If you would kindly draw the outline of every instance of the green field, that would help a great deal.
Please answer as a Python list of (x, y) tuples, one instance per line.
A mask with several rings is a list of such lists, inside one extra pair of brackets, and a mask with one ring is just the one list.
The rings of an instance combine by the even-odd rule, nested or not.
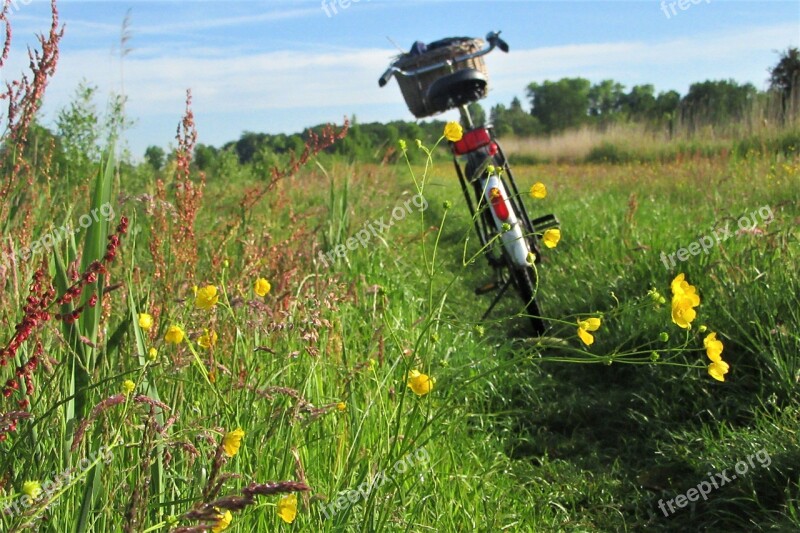
[[(117, 178), (112, 169), (83, 184), (80, 195), (55, 183), (40, 186), (42, 201), (31, 210), (31, 239), (108, 201), (115, 209), (110, 234), (123, 214), (131, 223), (102, 282), (113, 288), (74, 325), (49, 320), (25, 343), (3, 375), (41, 348), (28, 418), (20, 419), (1, 444), (1, 530), (156, 531), (214, 523), (232, 507), (230, 531), (548, 531), (795, 530), (800, 527), (799, 482), (800, 277), (798, 240), (800, 161), (795, 153), (751, 153), (743, 156), (691, 157), (665, 163), (522, 165), (515, 169), (523, 191), (539, 180), (548, 186), (545, 200), (526, 199), (532, 214), (557, 213), (563, 238), (539, 266), (541, 304), (552, 326), (545, 339), (529, 338), (514, 295), (507, 296), (486, 322), (479, 320), (491, 297), (473, 295), (490, 273), (479, 252), (452, 165), (350, 164), (323, 157), (279, 181), (250, 209), (239, 202), (265, 182), (209, 177), (201, 199), (185, 192), (198, 190), (199, 177), (168, 168), (157, 176), (130, 169)], [(102, 238), (91, 229), (59, 243), (45, 257), (43, 279), (55, 279), (58, 296), (82, 268), (70, 260), (103, 256)], [(647, 294), (652, 288), (669, 300), (671, 280), (682, 271), (702, 298), (690, 331), (671, 322), (669, 302), (661, 306)], [(2, 315), (9, 332), (19, 321), (37, 259), (4, 271)], [(320, 256), (381, 219), (389, 220), (397, 207), (395, 223), (327, 266)], [(718, 333), (730, 370), (724, 383), (709, 377), (703, 341), (705, 328)], [(704, 252), (666, 269), (661, 258), (729, 225), (730, 236)], [(291, 526), (278, 516), (279, 502), (291, 485), (246, 486), (285, 481), (303, 482)], [(603, 319), (591, 347), (577, 339), (577, 320), (591, 316)], [(418, 396), (406, 383), (413, 369), (436, 379), (431, 392)], [(194, 287), (217, 286), (219, 300), (210, 310), (196, 307)], [(239, 427), (245, 432), (239, 452), (229, 459), (223, 451), (223, 436)], [(43, 483), (44, 491), (28, 507), (19, 502), (26, 481)], [(180, 325), (187, 335), (179, 345), (165, 342), (169, 326)], [(75, 413), (91, 413), (82, 439), (76, 439)], [(18, 391), (0, 405), (5, 420), (23, 395)], [(256, 278), (268, 279), (272, 290), (263, 298), (254, 293)], [(156, 322), (149, 331), (140, 328), (137, 313), (150, 313)], [(750, 215), (758, 225), (739, 232), (740, 217)], [(427, 208), (411, 203), (421, 185)], [(125, 393), (123, 381), (133, 380), (136, 392)], [(95, 187), (107, 192), (88, 200)]]
[[(510, 292), (484, 320), (492, 296), (475, 293), (492, 280), (437, 123), (403, 123), (308, 130), (301, 136), (243, 134), (249, 160), (241, 160), (236, 141), (220, 150), (198, 144), (189, 95), (172, 154), (151, 145), (143, 162), (134, 162), (125, 149), (125, 98), (116, 97), (105, 116), (93, 112), (93, 88), (81, 84), (74, 102), (59, 116), (56, 135), (39, 123), (43, 94), (58, 60), (60, 34), (54, 1), (52, 26), (30, 57), (31, 76), (7, 84), (0, 121), (0, 289), (0, 532), (149, 532), (376, 531), (441, 532), (800, 531), (800, 127), (782, 92), (779, 120), (705, 125), (679, 134), (645, 122), (558, 131), (552, 135), (503, 139), (531, 217), (555, 212), (560, 221), (561, 241), (542, 252), (537, 289), (548, 332), (532, 337), (522, 301)], [(7, 38), (1, 68), (10, 50), (9, 2), (0, 14)], [(120, 38), (120, 60), (129, 52), (126, 15)], [(395, 143), (401, 131), (420, 135)]]

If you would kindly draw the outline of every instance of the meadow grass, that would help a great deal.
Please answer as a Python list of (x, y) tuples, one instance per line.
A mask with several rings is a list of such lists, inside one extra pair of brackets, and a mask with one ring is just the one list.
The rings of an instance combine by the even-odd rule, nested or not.
[[(188, 98), (173, 160), (162, 170), (116, 164), (109, 154), (86, 175), (54, 168), (46, 152), (26, 150), (27, 122), (10, 122), (0, 155), (4, 174), (0, 220), (3, 231), (0, 315), (5, 331), (0, 359), (0, 530), (61, 532), (336, 531), (571, 531), (797, 530), (800, 526), (799, 294), (800, 161), (792, 132), (746, 138), (740, 150), (677, 150), (671, 158), (623, 157), (615, 163), (516, 165), (521, 191), (540, 181), (550, 190), (545, 200), (526, 200), (533, 216), (554, 211), (562, 222), (562, 240), (540, 263), (539, 297), (551, 330), (533, 339), (512, 293), (483, 321), (489, 297), (473, 294), (489, 278), (451, 165), (432, 157), (426, 165), (347, 163), (317, 153), (341, 135), (325, 131), (284, 171), (264, 176), (232, 166), (219, 175), (202, 176), (190, 164), (194, 135)], [(10, 100), (9, 115), (32, 121), (59, 46), (56, 3), (51, 31), (41, 42), (45, 72)], [(670, 318), (670, 282), (681, 272), (698, 289), (701, 301), (691, 330), (679, 329)], [(723, 383), (709, 377), (703, 337), (716, 331), (731, 369)], [(661, 258), (732, 225), (730, 237), (672, 266)], [(684, 506), (679, 499), (713, 476), (735, 471), (740, 476)], [(590, 347), (578, 340), (578, 325), (589, 316), (603, 320)], [(367, 227), (372, 234), (364, 247), (352, 240)], [(57, 232), (57, 226), (80, 223), (81, 232)], [(403, 210), (423, 194), (425, 208)], [(740, 228), (742, 216), (760, 217)]]
[[(471, 292), (489, 276), (483, 261), (465, 265), (463, 258), (478, 250), (450, 165), (434, 164), (424, 189), (428, 210), (412, 214), (326, 269), (316, 254), (319, 245), (336, 246), (417, 192), (406, 167), (319, 162), (280, 182), (244, 223), (237, 200), (251, 184), (209, 180), (204, 196), (214, 202), (197, 212), (197, 259), (191, 276), (174, 252), (163, 257), (170, 284), (152, 278), (154, 258), (147, 252), (155, 225), (147, 195), (157, 193), (154, 180), (141, 191), (125, 190), (127, 201), (114, 207), (132, 220), (109, 277), (127, 286), (104, 299), (98, 365), (85, 392), (88, 407), (119, 393), (123, 379), (133, 379), (140, 394), (160, 399), (170, 410), (163, 413), (129, 394), (121, 405), (105, 410), (90, 427), (91, 441), (70, 452), (75, 430), (69, 414), (69, 349), (55, 329), (44, 329), (40, 337), (52, 366), (38, 374), (29, 418), (3, 444), (4, 506), (16, 501), (26, 480), (44, 481), (79, 467), (52, 499), (0, 519), (5, 531), (31, 523), (43, 531), (151, 531), (195, 523), (184, 514), (202, 499), (217, 462), (223, 475), (218, 496), (237, 494), (250, 482), (300, 480), (312, 489), (301, 493), (297, 518), (290, 527), (276, 515), (279, 495), (261, 498), (233, 516), (232, 531), (380, 531), (588, 531), (770, 528), (790, 529), (798, 527), (798, 295), (797, 198), (800, 164), (796, 158), (753, 155), (745, 157), (697, 158), (666, 164), (520, 166), (515, 169), (523, 191), (536, 180), (548, 184), (548, 198), (528, 205), (533, 214), (554, 211), (561, 219), (563, 239), (542, 264), (540, 296), (546, 315), (556, 319), (547, 342), (528, 338), (513, 294), (485, 322), (479, 319), (488, 301)], [(608, 359), (669, 334), (663, 354), (682, 336), (664, 307), (625, 305), (643, 299), (652, 287), (667, 295), (670, 280), (680, 271), (699, 287), (703, 300), (697, 321), (719, 331), (732, 370), (723, 384), (706, 375), (702, 343), (696, 339), (669, 365)], [(769, 206), (775, 219), (760, 232), (743, 232), (669, 270), (659, 258), (762, 206)], [(666, 518), (657, 506), (762, 449), (772, 461)], [(606, 317), (590, 349), (598, 358), (574, 358), (572, 350), (580, 345), (569, 317), (599, 313)], [(214, 459), (223, 435), (240, 426), (246, 433), (237, 456), (220, 463)], [(404, 383), (412, 368), (437, 378), (432, 393), (418, 397)], [(220, 287), (220, 302), (210, 311), (195, 308), (193, 285)], [(100, 470), (80, 470), (79, 460), (100, 445), (111, 449), (111, 461)], [(148, 332), (136, 326), (136, 314), (161, 308), (156, 326)], [(163, 342), (169, 324), (181, 324), (188, 339), (177, 346)], [(252, 292), (256, 277), (267, 277), (273, 288), (264, 299)], [(207, 327), (220, 338), (210, 351), (196, 344)], [(92, 471), (98, 488), (92, 500), (85, 499)], [(37, 211), (37, 227), (45, 227), (52, 213)], [(3, 311), (10, 323), (19, 315), (10, 304)], [(145, 356), (151, 346), (159, 350), (154, 361)], [(9, 302), (25, 300), (23, 288)], [(368, 487), (383, 472), (387, 480)]]

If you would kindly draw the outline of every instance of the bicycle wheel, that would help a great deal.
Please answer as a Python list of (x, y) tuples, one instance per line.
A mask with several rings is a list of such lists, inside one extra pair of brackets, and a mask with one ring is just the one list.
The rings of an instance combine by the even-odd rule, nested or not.
[[(545, 330), (545, 325), (536, 295), (538, 286), (537, 271), (531, 266), (520, 266), (515, 263), (505, 246), (499, 246), (502, 250), (503, 266), (511, 280), (517, 293), (525, 305), (524, 312), (528, 317), (532, 327), (536, 334), (542, 334)], [(486, 241), (491, 240), (492, 235), (499, 235), (501, 230), (497, 228), (486, 203), (483, 199), (483, 191), (478, 183), (474, 182), (478, 204), (484, 220), (484, 227), (489, 234)], [(535, 238), (533, 231), (524, 221), (530, 220), (526, 214), (521, 213), (520, 209), (525, 209), (520, 197), (509, 203), (519, 224), (521, 224), (529, 248), (533, 251), (538, 253), (537, 246), (529, 241)], [(468, 177), (473, 177), (478, 167), (471, 161), (467, 163), (466, 171)], [(505, 191), (510, 190), (505, 179), (500, 178)], [(498, 166), (500, 162), (492, 157), (492, 163)]]

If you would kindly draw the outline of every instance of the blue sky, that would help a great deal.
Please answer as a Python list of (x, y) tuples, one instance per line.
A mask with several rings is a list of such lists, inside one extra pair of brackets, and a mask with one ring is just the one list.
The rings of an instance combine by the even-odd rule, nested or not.
[[(395, 81), (379, 90), (377, 80), (399, 48), (408, 49), (415, 40), (429, 41), (452, 35), (482, 36), (489, 30), (501, 30), (512, 49), (508, 55), (497, 51), (487, 58), (492, 90), (483, 104), (507, 103), (515, 96), (523, 97), (527, 83), (576, 75), (595, 81), (612, 78), (627, 86), (652, 82), (658, 90), (674, 89), (684, 94), (693, 81), (731, 78), (765, 88), (768, 68), (777, 62), (778, 52), (800, 44), (800, 0), (781, 1), (679, 0), (671, 0), (611, 1), (474, 1), (352, 0), (345, 9), (339, 0), (324, 0), (337, 6), (326, 13), (320, 0), (225, 1), (60, 1), (60, 18), (66, 27), (57, 74), (47, 92), (42, 122), (51, 125), (57, 110), (67, 104), (82, 78), (98, 86), (104, 96), (123, 87), (129, 99), (128, 113), (137, 122), (127, 135), (132, 154), (140, 157), (147, 145), (170, 146), (181, 116), (186, 88), (192, 88), (199, 141), (217, 146), (238, 138), (243, 131), (292, 133), (320, 123), (335, 122), (353, 114), (362, 122), (413, 118), (407, 110)], [(10, 17), (14, 32), (13, 56), (1, 73), (6, 80), (17, 76), (27, 64), (23, 47), (33, 43), (33, 34), (47, 29), (49, 1), (17, 0)], [(123, 17), (131, 9), (131, 52), (120, 63), (119, 40)]]

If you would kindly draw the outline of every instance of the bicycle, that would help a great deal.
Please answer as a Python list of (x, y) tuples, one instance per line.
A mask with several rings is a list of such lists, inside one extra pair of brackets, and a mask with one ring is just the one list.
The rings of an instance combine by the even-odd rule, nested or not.
[(509, 52), (509, 45), (500, 38), (500, 32), (489, 32), (485, 39), (461, 38), (444, 39), (427, 45), (427, 49), (417, 54), (405, 54), (393, 62), (379, 80), (379, 86), (384, 87), (394, 75), (410, 111), (418, 118), (428, 117), (458, 107), (465, 130), (461, 139), (450, 143), (455, 169), (485, 256), (494, 273), (495, 281), (474, 290), (477, 296), (495, 291), (495, 296), (481, 320), (485, 320), (512, 284), (525, 304), (524, 312), (529, 318), (534, 331), (541, 335), (546, 329), (538, 301), (539, 272), (535, 265), (541, 262), (540, 236), (545, 230), (559, 226), (556, 216), (550, 214), (531, 220), (524, 205), (510, 166), (491, 125), (475, 125), (467, 106), (486, 97), (488, 90), (488, 75), (482, 57), (497, 48), (504, 52)]

